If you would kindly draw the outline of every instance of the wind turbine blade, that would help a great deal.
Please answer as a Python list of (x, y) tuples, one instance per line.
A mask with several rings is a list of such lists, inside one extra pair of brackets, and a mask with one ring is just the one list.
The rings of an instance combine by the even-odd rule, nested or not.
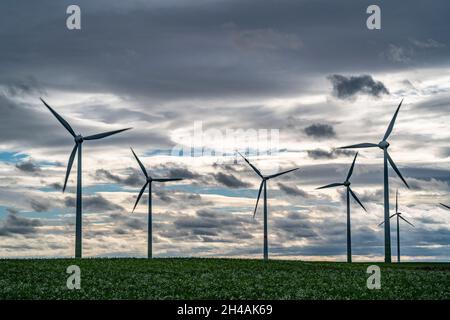
[(89, 136), (83, 137), (84, 140), (95, 140), (104, 138), (108, 136), (112, 135), (128, 130), (132, 129), (130, 128), (126, 128), (124, 129), (116, 130), (103, 133), (91, 135)]
[(364, 210), (365, 211), (367, 212), (366, 208), (363, 205), (356, 195), (349, 186), (349, 190), (351, 194), (353, 197)]
[(140, 167), (142, 171), (146, 177), (147, 178), (149, 177), (147, 172), (144, 166), (140, 160), (137, 156), (132, 148), (130, 147), (131, 150)]
[(266, 178), (269, 179), (274, 178), (288, 173), (299, 169), (300, 168), (296, 168), (288, 170), (281, 172), (277, 173), (277, 174), (270, 175)]
[(61, 116), (53, 109), (41, 98), (40, 99), (44, 104), (57, 119), (66, 129), (74, 138), (76, 135), (74, 131), (67, 121)]
[(315, 188), (318, 189), (322, 189), (335, 187), (342, 186), (345, 184), (343, 183), (331, 183), (333, 184), (329, 184), (321, 187)]
[(450, 209), (450, 206), (448, 206), (442, 203), (439, 204), (448, 209)]
[(71, 170), (78, 147), (78, 143), (77, 145), (76, 143), (70, 155), (66, 172), (65, 180), (63, 188), (63, 192), (65, 192), (66, 187), (67, 183)]
[(142, 196), (143, 193), (149, 182), (146, 182), (140, 191), (140, 192), (136, 201), (133, 209), (132, 211), (133, 213), (139, 201)]
[[(398, 214), (396, 213), (392, 215), (388, 218), (390, 219)], [(384, 221), (382, 222), (377, 226), (382, 226), (380, 225), (384, 224)]]
[(253, 218), (255, 217), (259, 201), (263, 186), (264, 182), (264, 180), (263, 180), (260, 185), (260, 186), (257, 199), (256, 206), (255, 206)]
[(347, 176), (346, 181), (348, 181), (352, 175), (356, 159), (358, 155), (358, 151), (355, 155), (353, 162), (350, 168)]
[(378, 145), (373, 143), (361, 143), (359, 144), (351, 145), (337, 148), (340, 149), (358, 148), (365, 148), (378, 147)]
[(158, 179), (152, 179), (153, 181), (158, 182), (165, 182), (176, 181), (180, 181), (184, 179), (182, 178), (160, 178)]
[(263, 177), (263, 176), (261, 172), (253, 165), (250, 162), (250, 161), (239, 152), (238, 153), (250, 166), (262, 179)]
[(387, 140), (393, 129), (397, 116), (403, 101), (403, 99), (402, 99), (391, 121), (383, 138), (383, 141)]
[(399, 215), (400, 219), (404, 220), (404, 221), (413, 227), (415, 227), (415, 226), (400, 215), (400, 217)]
[(399, 170), (395, 164), (393, 160), (390, 156), (388, 152), (387, 154), (387, 157), (390, 164), (394, 170), (404, 183), (408, 189), (410, 188), (406, 181), (401, 174)]

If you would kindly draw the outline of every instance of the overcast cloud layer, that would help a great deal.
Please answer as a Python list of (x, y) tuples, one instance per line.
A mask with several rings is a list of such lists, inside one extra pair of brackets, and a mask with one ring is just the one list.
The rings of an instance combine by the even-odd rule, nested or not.
[[(186, 178), (181, 182), (154, 185), (154, 252), (156, 256), (195, 256), (260, 257), (262, 253), (262, 211), (252, 218), (260, 180), (239, 158), (173, 156), (173, 147), (189, 143), (198, 123), (223, 135), (230, 129), (279, 129), (278, 154), (250, 159), (264, 172), (300, 167), (299, 171), (269, 182), (269, 245), (273, 257), (321, 260), (344, 260), (346, 252), (345, 190), (315, 190), (320, 185), (343, 181), (355, 152), (336, 149), (350, 143), (379, 142), (401, 98), (405, 99), (390, 140), (390, 153), (410, 185), (409, 191), (391, 171), (391, 199), (399, 188), (401, 210), (415, 226), (401, 225), (404, 261), (450, 261), (450, 211), (438, 206), (439, 202), (450, 204), (449, 188), (450, 61), (450, 4), (447, 0), (423, 1), (382, 1), (382, 30), (370, 31), (366, 27), (368, 1), (278, 0), (264, 1), (202, 0), (180, 1), (77, 1), (82, 13), (82, 31), (68, 31), (65, 25), (66, 9), (73, 1), (38, 1), (7, 0), (0, 3), (0, 145), (0, 257), (72, 256), (74, 243), (75, 166), (65, 194), (61, 192), (68, 157), (73, 146), (72, 138), (40, 102), (41, 96), (71, 123), (77, 133), (90, 134), (133, 126), (133, 130), (100, 141), (85, 141), (83, 157), (83, 184), (84, 190), (83, 243), (85, 256), (146, 256), (146, 196), (132, 215), (131, 210), (139, 190), (146, 181), (129, 149), (131, 145), (154, 176)], [(382, 154), (380, 149), (361, 150), (351, 185), (369, 211), (365, 213), (352, 201), (352, 241), (356, 261), (383, 259), (383, 229), (377, 226), (383, 220)], [(217, 141), (208, 136), (196, 145), (214, 150), (254, 149), (257, 144), (238, 138), (235, 143)], [(393, 221), (392, 243), (396, 244)]]

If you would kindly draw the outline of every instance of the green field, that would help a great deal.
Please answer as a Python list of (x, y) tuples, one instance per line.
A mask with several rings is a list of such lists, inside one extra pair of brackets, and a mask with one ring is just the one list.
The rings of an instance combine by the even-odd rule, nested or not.
[[(381, 263), (377, 264), (381, 269), (381, 290), (368, 290), (366, 284), (368, 263), (357, 263), (351, 264), (326, 262), (272, 261), (225, 259), (178, 259), (100, 259), (0, 260), (0, 299), (450, 299), (450, 264), (424, 263), (407, 263), (387, 265)], [(69, 290), (66, 286), (67, 277), (66, 268), (74, 263), (81, 268), (81, 290)]]

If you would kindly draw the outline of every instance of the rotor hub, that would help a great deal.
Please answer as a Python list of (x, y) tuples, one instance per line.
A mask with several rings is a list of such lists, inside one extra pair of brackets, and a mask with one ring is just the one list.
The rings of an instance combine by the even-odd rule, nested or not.
[(382, 141), (377, 145), (382, 149), (387, 149), (390, 145), (386, 140), (382, 140), (384, 141)]
[(344, 184), (344, 186), (348, 187), (352, 184), (348, 181), (345, 181)]
[(82, 136), (81, 135), (77, 135), (74, 139), (76, 143), (82, 143), (84, 140)]

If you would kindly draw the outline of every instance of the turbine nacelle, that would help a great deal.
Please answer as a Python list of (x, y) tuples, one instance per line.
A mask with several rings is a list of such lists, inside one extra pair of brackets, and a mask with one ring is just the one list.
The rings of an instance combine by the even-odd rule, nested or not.
[[(397, 108), (384, 136), (381, 141), (377, 144), (373, 143), (362, 143), (341, 147), (339, 148), (342, 149), (365, 148), (375, 148), (377, 147), (384, 150), (385, 155), (385, 159), (391, 166), (397, 174), (398, 176), (403, 182), (408, 189), (409, 187), (406, 181), (403, 177), (393, 160), (387, 151), (390, 145), (387, 140), (392, 132), (394, 127), (395, 122), (399, 111), (402, 104), (403, 100), (402, 100)], [(387, 166), (385, 166), (384, 170), (387, 171)], [(385, 208), (386, 215), (388, 215), (387, 210)], [(385, 184), (385, 189), (387, 189), (386, 186), (386, 181)], [(387, 202), (386, 200), (385, 198), (385, 202)]]
[(347, 189), (347, 194), (352, 196), (359, 205), (366, 211), (365, 207), (363, 205), (357, 196), (350, 187), (351, 183), (350, 181), (349, 181), (353, 173), (354, 168), (356, 159), (358, 155), (358, 153), (356, 153), (351, 166), (348, 172), (345, 182), (341, 183), (334, 183), (330, 184), (317, 188), (318, 189), (324, 189), (338, 187), (345, 186)]
[(389, 142), (385, 141), (387, 140), (382, 140), (384, 141), (379, 142), (378, 147), (382, 149), (386, 149), (390, 146)]
[(152, 178), (148, 173), (145, 167), (138, 157), (135, 153), (133, 149), (130, 147), (131, 150), (143, 173), (146, 178), (146, 182), (141, 189), (138, 196), (134, 206), (133, 211), (133, 213), (138, 203), (141, 198), (144, 191), (149, 184), (150, 186), (152, 182), (165, 182), (180, 181), (184, 179), (180, 178)]
[[(298, 170), (300, 168), (296, 168), (276, 173), (276, 174), (269, 175), (267, 176), (263, 175), (259, 169), (255, 167), (252, 163), (238, 151), (237, 152), (243, 159), (253, 170), (261, 179), (262, 180), (259, 188), (256, 205), (254, 211), (253, 217), (255, 217), (258, 206), (259, 201), (263, 187), (266, 187), (267, 180), (277, 177), (281, 176), (294, 171)], [(266, 199), (266, 194), (264, 194), (264, 198)]]
[(82, 135), (78, 135), (74, 137), (74, 140), (76, 144), (80, 144), (83, 143), (84, 139)]

